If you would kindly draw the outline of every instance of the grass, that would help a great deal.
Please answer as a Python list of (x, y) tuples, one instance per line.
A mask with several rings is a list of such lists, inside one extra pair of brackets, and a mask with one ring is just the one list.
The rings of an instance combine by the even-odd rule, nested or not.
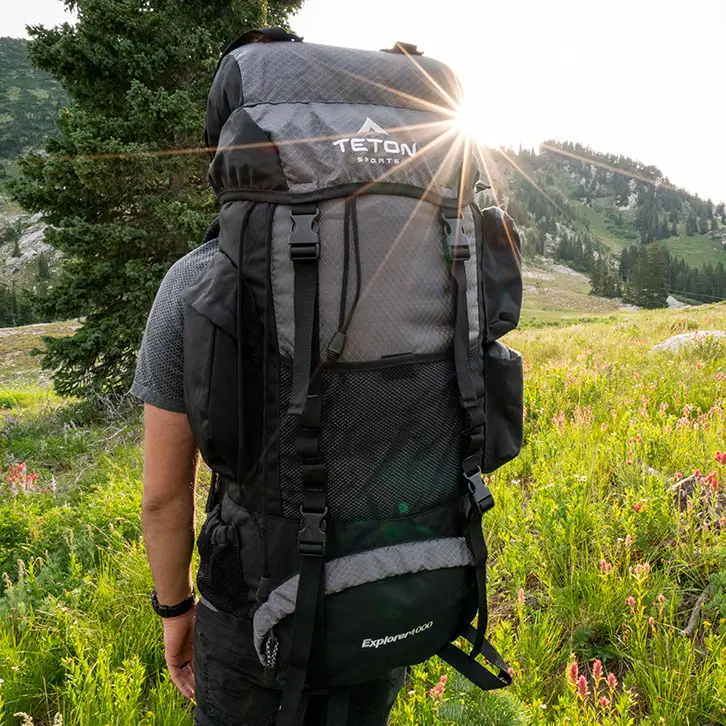
[(665, 239), (662, 244), (666, 247), (672, 256), (682, 258), (692, 267), (701, 267), (710, 262), (715, 266), (720, 262), (726, 264), (726, 251), (721, 243), (701, 235), (682, 236)]
[[(532, 327), (510, 334), (506, 342), (523, 352), (526, 365), (525, 444), (521, 456), (489, 478), (497, 503), (483, 522), (490, 552), (490, 636), (511, 664), (515, 684), (505, 692), (482, 694), (436, 659), (415, 667), (392, 713), (392, 726), (616, 724), (686, 724), (702, 726), (726, 723), (726, 511), (725, 466), (716, 452), (726, 448), (726, 352), (719, 341), (708, 340), (676, 354), (649, 352), (652, 345), (672, 335), (694, 329), (726, 329), (726, 304), (695, 309), (615, 314), (561, 327)], [(36, 383), (14, 386), (6, 379), (0, 394), (8, 406), (0, 411), (0, 466), (21, 464), (39, 475), (20, 496), (0, 496), (0, 568), (6, 572), (0, 590), (0, 724), (20, 724), (19, 711), (48, 726), (60, 717), (64, 725), (191, 724), (190, 709), (169, 683), (163, 667), (160, 625), (147, 604), (151, 583), (144, 556), (139, 517), (141, 465), (139, 412), (135, 410), (111, 421), (90, 418), (82, 408), (59, 400)], [(692, 638), (682, 634), (701, 592), (706, 596)]]

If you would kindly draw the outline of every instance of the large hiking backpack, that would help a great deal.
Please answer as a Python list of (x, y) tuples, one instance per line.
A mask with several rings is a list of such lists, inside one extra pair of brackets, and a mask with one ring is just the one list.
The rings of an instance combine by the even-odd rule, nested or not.
[[(481, 211), (473, 202), (480, 169), (476, 154), (454, 123), (461, 88), (449, 68), (400, 43), (390, 51), (373, 52), (307, 44), (277, 28), (246, 34), (229, 49), (218, 66), (207, 109), (207, 140), (214, 153), (209, 177), (221, 203), (221, 214), (207, 236), (219, 238), (219, 248), (206, 270), (185, 295), (185, 395), (190, 422), (203, 457), (214, 473), (199, 548), (198, 588), (208, 607), (252, 621), (255, 648), (264, 669), (249, 676), (283, 690), (278, 725), (300, 723), (308, 693), (332, 693), (330, 721), (344, 724), (346, 689), (438, 654), (485, 690), (510, 685), (507, 664), (487, 641), (486, 558), (481, 517), (494, 503), (483, 476), (519, 454), (522, 434), (522, 362), (519, 355), (496, 340), (518, 324), (522, 293), (519, 238), (511, 220), (497, 208)], [(473, 643), (469, 654), (452, 644), (461, 636)], [(493, 671), (474, 660), (482, 653)]]

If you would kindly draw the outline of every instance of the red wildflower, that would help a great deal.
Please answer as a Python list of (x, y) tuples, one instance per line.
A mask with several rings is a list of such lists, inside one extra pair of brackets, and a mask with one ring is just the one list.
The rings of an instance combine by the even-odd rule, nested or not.
[(599, 703), (602, 708), (606, 708), (609, 704), (610, 702), (608, 698), (604, 696), (603, 696), (599, 699)]

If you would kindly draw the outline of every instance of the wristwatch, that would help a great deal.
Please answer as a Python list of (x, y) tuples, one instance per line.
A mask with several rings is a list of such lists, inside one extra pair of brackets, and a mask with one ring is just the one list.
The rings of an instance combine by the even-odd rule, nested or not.
[(156, 590), (151, 593), (151, 600), (152, 606), (157, 615), (163, 618), (167, 618), (176, 617), (186, 613), (194, 606), (196, 600), (194, 591), (184, 600), (179, 604), (171, 606), (161, 605), (158, 600)]

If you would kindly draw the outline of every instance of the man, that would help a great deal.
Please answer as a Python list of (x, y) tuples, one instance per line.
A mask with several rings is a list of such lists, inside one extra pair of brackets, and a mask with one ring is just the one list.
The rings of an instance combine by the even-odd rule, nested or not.
[[(175, 263), (162, 282), (150, 313), (140, 353), (132, 393), (144, 403), (145, 435), (143, 521), (147, 555), (154, 580), (157, 611), (163, 616), (165, 657), (173, 683), (188, 698), (196, 700), (195, 723), (201, 726), (264, 726), (275, 722), (282, 692), (263, 685), (263, 670), (253, 646), (251, 620), (239, 619), (194, 602), (191, 563), (195, 531), (195, 488), (199, 457), (186, 412), (183, 382), (183, 291), (200, 275), (218, 248), (214, 238)], [(404, 681), (405, 669), (398, 669), (387, 679), (363, 684), (352, 691), (348, 723), (354, 726), (376, 726), (387, 723), (388, 714)], [(306, 724), (325, 724), (325, 698), (311, 699)]]

